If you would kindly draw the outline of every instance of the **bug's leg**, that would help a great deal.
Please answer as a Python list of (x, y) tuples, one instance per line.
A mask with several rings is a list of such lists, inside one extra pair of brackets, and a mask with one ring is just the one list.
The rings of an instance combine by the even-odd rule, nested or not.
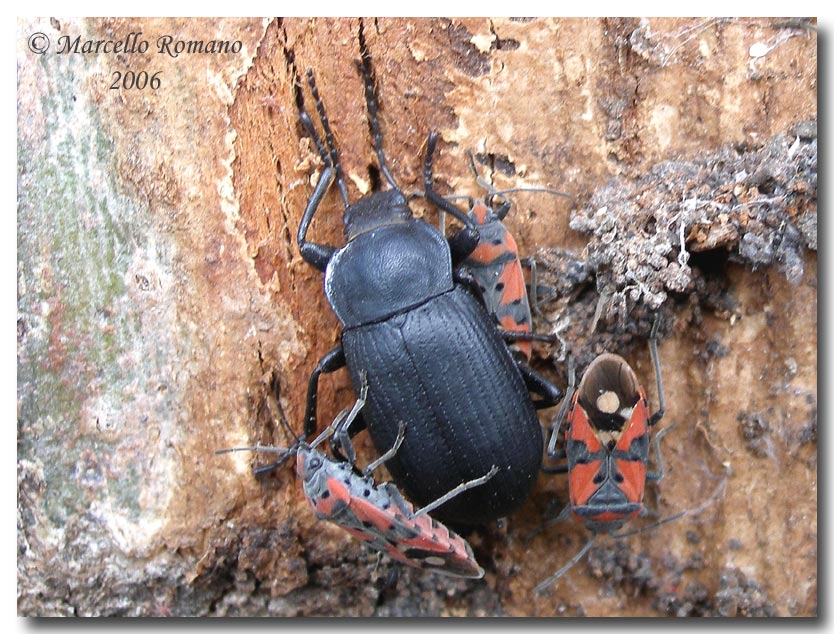
[(435, 131), (431, 131), (428, 136), (425, 162), (424, 167), (424, 186), (426, 199), (440, 210), (449, 213), (463, 224), (463, 228), (454, 236), (448, 240), (452, 254), (452, 262), (455, 267), (468, 257), (478, 245), (480, 238), (479, 234), (472, 220), (467, 214), (445, 199), (433, 189), (432, 158), (439, 134)]
[(401, 564), (395, 560), (391, 560), (391, 568), (383, 581), (382, 579), (381, 587), (379, 587), (379, 593), (381, 595), (389, 590), (396, 590), (397, 583), (399, 579)]
[(657, 471), (653, 472), (646, 472), (646, 480), (660, 480), (663, 476), (665, 472), (661, 449), (660, 448), (660, 441), (665, 434), (677, 425), (673, 424), (659, 431), (654, 437), (652, 445), (653, 445), (655, 451), (657, 464)]
[(534, 529), (528, 534), (524, 538), (525, 543), (529, 543), (534, 538), (541, 533), (554, 524), (565, 521), (570, 516), (571, 505), (569, 504), (562, 508), (560, 512), (554, 517), (552, 513), (547, 510), (544, 515), (546, 521)]
[[(350, 410), (342, 410), (332, 424), (333, 430), (333, 439), (331, 443), (334, 453), (338, 452), (340, 458), (343, 458), (352, 465), (356, 463), (356, 453), (349, 433), (352, 423), (356, 420), (365, 404), (367, 396), (367, 384), (366, 373), (362, 371), (362, 383), (359, 396)], [(342, 448), (347, 453), (345, 457), (341, 453)]]
[(492, 478), (499, 470), (497, 466), (493, 465), (491, 469), (483, 476), (460, 484), (433, 502), (423, 507), (414, 513), (413, 517), (415, 518), (426, 514), (464, 492), (472, 488), (482, 485)]
[(321, 358), (312, 373), (309, 380), (306, 401), (304, 432), (305, 436), (309, 437), (313, 435), (318, 427), (317, 418), (317, 400), (318, 384), (319, 378), (322, 373), (331, 373), (346, 366), (346, 361), (342, 347), (339, 345), (328, 352)]
[(656, 313), (649, 341), (650, 352), (656, 377), (658, 398), (658, 410), (652, 414), (649, 420), (649, 426), (655, 426), (662, 418), (665, 411), (665, 400), (663, 388), (659, 358), (657, 348), (657, 333), (660, 321), (659, 314)]
[(400, 421), (397, 436), (394, 445), (383, 454), (376, 460), (367, 465), (363, 471), (363, 475), (368, 477), (380, 466), (395, 456), (401, 445), (404, 439), (406, 424), (402, 421)]
[(610, 533), (610, 536), (615, 539), (621, 539), (653, 530), (664, 524), (678, 519), (690, 513), (690, 510), (685, 510), (663, 518), (647, 526), (623, 533)]
[[(563, 400), (562, 404), (552, 425), (551, 434), (547, 448), (547, 455), (552, 458), (559, 459), (565, 457), (564, 450), (557, 450), (556, 445), (560, 429), (566, 418), (568, 410), (576, 390), (576, 383), (575, 364), (574, 357), (570, 356), (568, 360), (568, 384), (567, 391)], [(567, 465), (563, 470), (551, 472), (567, 472)]]
[(531, 308), (538, 317), (543, 317), (542, 313), (539, 307), (538, 284), (537, 269), (536, 260), (532, 257), (519, 259), (522, 266), (526, 266), (530, 269), (531, 281), (528, 294)]
[(536, 409), (545, 409), (556, 405), (562, 398), (564, 393), (561, 389), (554, 385), (538, 373), (522, 362), (516, 360), (516, 365), (521, 373), (523, 379), (528, 390), (534, 394), (538, 394), (541, 398), (537, 400), (533, 400), (533, 404)]
[(530, 284), (528, 288), (528, 293), (530, 300), (530, 306), (535, 315), (549, 323), (552, 323), (543, 316), (540, 306), (555, 297), (555, 289), (547, 286), (539, 285), (538, 280), (538, 273), (536, 261), (534, 257), (520, 258), (521, 265), (529, 268), (530, 272)]

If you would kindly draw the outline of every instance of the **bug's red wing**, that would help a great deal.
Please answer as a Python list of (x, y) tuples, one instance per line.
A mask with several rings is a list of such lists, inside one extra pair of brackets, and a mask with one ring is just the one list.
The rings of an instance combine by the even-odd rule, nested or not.
[[(619, 487), (626, 495), (630, 502), (642, 502), (645, 486), (647, 467), (645, 462), (641, 460), (627, 460), (617, 459), (616, 463), (617, 469), (624, 478)], [(635, 406), (623, 432), (615, 448), (622, 451), (628, 451), (633, 441), (649, 433), (648, 425), (649, 413), (644, 390), (639, 387), (640, 398)]]
[(350, 505), (350, 492), (346, 486), (339, 480), (331, 477), (327, 479), (327, 488), (328, 494), (326, 497), (320, 496), (314, 499), (305, 495), (311, 507), (315, 513), (318, 519), (331, 520)]
[[(571, 506), (581, 506), (586, 504), (588, 500), (597, 490), (597, 486), (594, 482), (594, 478), (601, 468), (601, 460), (594, 460), (584, 464), (576, 464), (570, 471), (568, 475)], [(587, 447), (589, 453), (594, 454), (602, 450), (602, 446), (589, 421), (587, 414), (582, 406), (578, 401), (579, 393), (576, 392), (568, 415), (569, 435), (570, 441), (582, 443)]]
[(386, 545), (385, 550), (392, 558), (408, 565), (450, 575), (471, 578), (481, 578), (484, 572), (475, 559), (471, 548), (465, 540), (439, 522), (426, 515), (413, 519), (411, 505), (405, 502), (405, 509), (393, 504), (387, 509), (381, 509), (362, 499), (353, 498), (351, 502), (351, 509), (366, 529), (385, 540)]

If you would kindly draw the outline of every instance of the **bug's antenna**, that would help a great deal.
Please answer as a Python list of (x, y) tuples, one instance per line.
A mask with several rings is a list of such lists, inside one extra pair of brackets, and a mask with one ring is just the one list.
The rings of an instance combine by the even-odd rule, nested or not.
[(273, 396), (275, 403), (275, 407), (279, 421), (290, 436), (296, 440), (289, 448), (259, 445), (244, 447), (236, 447), (218, 450), (214, 453), (217, 455), (242, 451), (253, 451), (267, 453), (278, 453), (282, 456), (275, 462), (259, 467), (253, 468), (253, 474), (258, 475), (269, 472), (283, 465), (289, 458), (297, 453), (298, 449), (304, 441), (302, 436), (295, 433), (288, 421), (280, 401), (280, 382), (274, 374), (270, 382), (270, 387), (274, 392)]
[(467, 150), (466, 154), (469, 160), (470, 168), (476, 178), (477, 183), (488, 192), (488, 197), (499, 197), (502, 201), (502, 205), (510, 206), (505, 194), (526, 192), (533, 193), (544, 193), (563, 197), (573, 199), (574, 197), (562, 191), (550, 188), (534, 187), (519, 187), (502, 190), (497, 190), (492, 184), (487, 182), (479, 173), (476, 166), (473, 154), (471, 150)]
[(536, 593), (540, 593), (570, 570), (575, 564), (579, 562), (584, 555), (589, 551), (595, 540), (597, 534), (595, 532), (589, 539), (583, 548), (564, 566), (551, 576), (546, 579), (536, 586), (534, 590)]

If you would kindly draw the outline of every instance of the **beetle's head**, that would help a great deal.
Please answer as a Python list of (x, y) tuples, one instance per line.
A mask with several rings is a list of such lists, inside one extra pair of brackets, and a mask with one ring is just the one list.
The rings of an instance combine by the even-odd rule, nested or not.
[(596, 432), (606, 432), (616, 436), (624, 430), (640, 397), (640, 387), (637, 377), (626, 361), (618, 355), (606, 353), (597, 357), (586, 370), (578, 389), (580, 403), (587, 414), (589, 422)]
[(383, 226), (404, 223), (413, 217), (405, 196), (401, 191), (393, 189), (385, 191), (373, 193), (359, 200), (346, 208), (344, 215), (345, 235), (348, 241), (363, 233)]

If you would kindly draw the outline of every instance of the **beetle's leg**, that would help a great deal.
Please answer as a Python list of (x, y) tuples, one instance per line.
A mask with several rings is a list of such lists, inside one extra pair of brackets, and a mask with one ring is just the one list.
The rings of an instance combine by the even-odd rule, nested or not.
[(460, 484), (433, 502), (423, 507), (414, 513), (413, 517), (415, 518), (426, 514), (464, 492), (472, 488), (482, 485), (492, 478), (499, 470), (497, 466), (493, 465), (491, 469), (483, 476)]
[(345, 206), (349, 204), (346, 188), (332, 134), (323, 104), (317, 89), (312, 69), (308, 69), (307, 74), (308, 83), (313, 97), (318, 115), (325, 133), (326, 147), (319, 136), (311, 119), (301, 104), (299, 118), (303, 127), (312, 140), (325, 165), (324, 169), (303, 213), (297, 234), (299, 249), (304, 260), (323, 272), (337, 248), (306, 241), (306, 236), (313, 218), (334, 179), (337, 184)]
[[(534, 529), (524, 537), (524, 543), (528, 543), (535, 537), (543, 532), (552, 525), (563, 521), (569, 517), (571, 506), (569, 502), (566, 506), (562, 507), (561, 511), (554, 517), (549, 508), (545, 510), (543, 516), (544, 522)], [(547, 471), (543, 468), (546, 473), (555, 473), (551, 471)], [(553, 500), (550, 502), (554, 502), (557, 500)]]
[(474, 233), (469, 229), (465, 227), (454, 235), (447, 239), (451, 253), (453, 266), (457, 267), (461, 263), (474, 251), (478, 244), (479, 239), (479, 235), (475, 229)]
[(288, 448), (260, 445), (248, 446), (227, 448), (215, 451), (215, 455), (244, 451), (249, 451), (281, 454), (281, 457), (276, 461), (267, 465), (253, 468), (253, 474), (259, 475), (273, 470), (281, 466), (291, 457), (295, 455), (297, 446)]
[(532, 401), (535, 409), (542, 409), (551, 407), (557, 404), (563, 396), (563, 391), (551, 383), (541, 375), (522, 362), (516, 359), (516, 365), (521, 373), (528, 390), (531, 392), (540, 395), (541, 399)]
[(469, 256), (477, 247), (480, 237), (473, 221), (468, 215), (437, 193), (433, 188), (432, 159), (439, 134), (435, 131), (431, 131), (428, 136), (425, 162), (424, 167), (424, 186), (426, 199), (440, 210), (451, 214), (463, 224), (463, 228), (454, 236), (448, 240), (452, 254), (452, 260), (455, 267)]
[(297, 239), (301, 255), (306, 262), (321, 271), (325, 270), (337, 248), (306, 241), (306, 235), (310, 224), (334, 176), (333, 168), (328, 166), (322, 173), (305, 210), (298, 228)]
[(646, 479), (656, 481), (661, 479), (664, 475), (665, 471), (660, 445), (660, 441), (666, 433), (675, 427), (675, 423), (663, 429), (655, 435), (652, 444), (655, 450), (657, 465), (657, 472), (646, 472)]
[(325, 354), (319, 361), (312, 373), (309, 380), (306, 403), (304, 433), (306, 437), (312, 436), (315, 432), (318, 426), (317, 419), (317, 396), (319, 376), (323, 373), (331, 373), (346, 366), (346, 361), (342, 347), (339, 345)]
[(658, 398), (658, 410), (652, 414), (648, 422), (649, 426), (655, 426), (662, 418), (665, 411), (665, 401), (661, 373), (659, 358), (657, 348), (657, 333), (660, 321), (659, 314), (656, 313), (649, 341), (650, 353), (652, 360), (656, 377)]
[(521, 341), (538, 341), (552, 343), (559, 341), (558, 335), (554, 334), (551, 335), (517, 331), (510, 331), (498, 326), (497, 330), (504, 340), (508, 342)]
[[(568, 410), (576, 390), (576, 378), (574, 357), (570, 356), (568, 360), (568, 388), (556, 417), (551, 427), (551, 434), (547, 448), (547, 455), (552, 458), (560, 459), (565, 457), (565, 453), (564, 449), (557, 451), (556, 446), (559, 431), (566, 418)], [(555, 472), (565, 472), (567, 468), (563, 471), (552, 471)]]

